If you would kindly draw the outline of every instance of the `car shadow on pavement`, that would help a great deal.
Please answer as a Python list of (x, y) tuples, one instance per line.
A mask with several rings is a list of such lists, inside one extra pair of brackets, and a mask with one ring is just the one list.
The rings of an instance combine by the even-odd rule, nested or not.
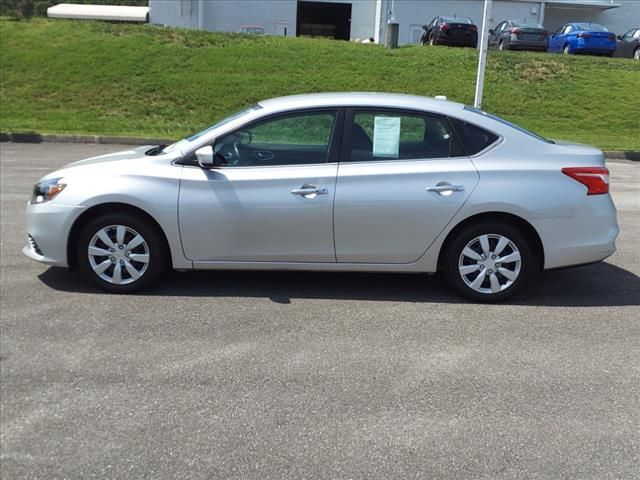
[[(268, 298), (277, 303), (288, 304), (293, 299), (366, 300), (400, 302), (451, 303), (469, 303), (450, 289), (441, 275), (374, 273), (247, 271), (198, 271), (194, 272), (176, 272), (165, 276), (154, 288), (133, 295), (152, 296), (216, 297), (257, 297)], [(544, 272), (537, 277), (527, 289), (503, 303), (511, 305), (554, 306), (640, 306), (640, 277), (630, 272), (609, 263), (599, 263), (582, 267)], [(80, 273), (60, 268), (50, 268), (39, 276), (40, 280), (50, 288), (61, 291), (83, 293), (103, 293), (90, 285)]]

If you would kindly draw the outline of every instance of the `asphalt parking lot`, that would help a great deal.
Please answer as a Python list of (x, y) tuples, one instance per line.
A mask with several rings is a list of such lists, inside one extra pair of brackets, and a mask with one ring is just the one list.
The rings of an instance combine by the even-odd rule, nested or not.
[(475, 305), (456, 297), (439, 279), (420, 275), (240, 272), (175, 273), (149, 293), (126, 296), (109, 295), (91, 288), (78, 274), (39, 265), (20, 254), (24, 240), (24, 209), (33, 184), (44, 174), (72, 160), (126, 148), (116, 146), (0, 143), (1, 169), (1, 352), (1, 472), (3, 478), (118, 478), (357, 479), (361, 478), (490, 479), (638, 479), (640, 458), (640, 162), (610, 161), (613, 194), (621, 228), (617, 254), (601, 264), (544, 273), (533, 287), (504, 305)]

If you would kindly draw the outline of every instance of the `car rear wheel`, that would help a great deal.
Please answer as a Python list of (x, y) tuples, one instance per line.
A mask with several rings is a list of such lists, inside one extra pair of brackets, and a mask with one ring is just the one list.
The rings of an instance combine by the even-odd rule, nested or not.
[(637, 60), (640, 60), (640, 48), (636, 48), (633, 55), (633, 58)]
[(433, 35), (431, 35), (429, 39), (429, 45), (433, 46), (435, 45), (435, 41)]
[(535, 270), (536, 261), (530, 245), (518, 229), (506, 223), (496, 222), (469, 226), (459, 233), (447, 247), (443, 268), (445, 276), (451, 286), (463, 295), (475, 301), (486, 302), (497, 302), (510, 297), (526, 284)]
[(563, 54), (565, 55), (569, 55), (570, 53), (570, 47), (568, 44), (564, 46), (563, 50)]
[(506, 50), (505, 49), (504, 41), (502, 39), (499, 43), (498, 47), (500, 51)]
[(101, 216), (88, 223), (80, 234), (78, 248), (78, 266), (82, 272), (103, 290), (116, 293), (127, 293), (139, 290), (152, 284), (164, 272), (167, 262), (166, 249), (161, 234), (145, 220), (135, 215), (115, 213)]

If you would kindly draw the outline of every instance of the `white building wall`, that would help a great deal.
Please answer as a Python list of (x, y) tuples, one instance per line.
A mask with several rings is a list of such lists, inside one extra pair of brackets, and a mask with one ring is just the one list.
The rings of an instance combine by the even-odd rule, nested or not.
[(198, 0), (150, 0), (149, 5), (149, 23), (156, 24), (167, 25), (186, 28), (197, 28), (198, 24), (197, 16), (198, 14)]
[[(376, 28), (375, 22), (376, 12), (376, 4), (375, 0), (354, 0), (349, 3), (352, 3), (351, 30), (351, 39), (355, 39), (358, 38), (362, 40), (367, 38), (374, 37)], [(348, 4), (349, 0), (343, 0)]]
[[(205, 30), (214, 31), (238, 32), (241, 25), (258, 25), (264, 27), (267, 34), (276, 35), (282, 35), (286, 26), (287, 36), (295, 36), (296, 32), (297, 0), (203, 0), (202, 5), (203, 24)], [(198, 28), (198, 20), (200, 0), (150, 0), (150, 23), (192, 28)]]

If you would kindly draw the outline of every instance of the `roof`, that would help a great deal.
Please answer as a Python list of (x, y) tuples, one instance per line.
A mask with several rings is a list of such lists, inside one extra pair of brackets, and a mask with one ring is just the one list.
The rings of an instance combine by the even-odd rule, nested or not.
[(392, 93), (358, 92), (349, 92), (333, 93), (315, 93), (280, 97), (258, 102), (262, 107), (269, 110), (283, 110), (310, 107), (366, 106), (432, 110), (445, 111), (462, 110), (463, 104), (436, 98), (413, 95)]
[(52, 18), (89, 19), (102, 20), (144, 22), (148, 22), (149, 7), (127, 6), (99, 5), (83, 4), (69, 4), (63, 3), (47, 8), (47, 16)]
[(548, 7), (572, 9), (581, 9), (604, 10), (620, 7), (623, 4), (615, 2), (612, 0), (545, 0), (545, 2)]

